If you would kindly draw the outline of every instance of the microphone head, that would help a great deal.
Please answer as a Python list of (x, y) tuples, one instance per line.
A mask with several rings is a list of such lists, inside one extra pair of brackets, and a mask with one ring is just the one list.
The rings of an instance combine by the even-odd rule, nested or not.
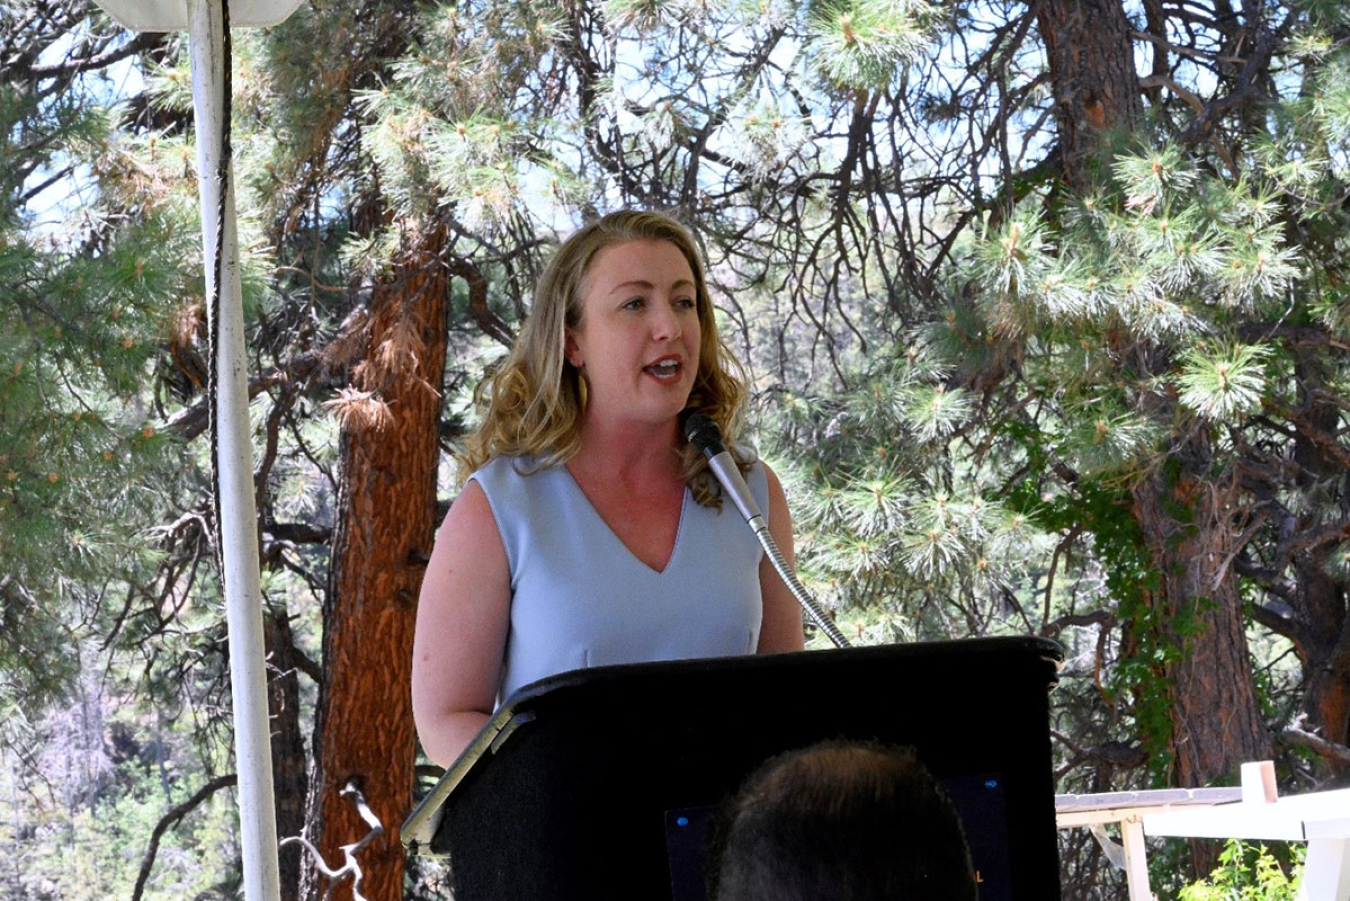
[(710, 458), (726, 451), (719, 426), (712, 418), (702, 413), (694, 413), (687, 417), (684, 424), (684, 430), (687, 440), (706, 456)]

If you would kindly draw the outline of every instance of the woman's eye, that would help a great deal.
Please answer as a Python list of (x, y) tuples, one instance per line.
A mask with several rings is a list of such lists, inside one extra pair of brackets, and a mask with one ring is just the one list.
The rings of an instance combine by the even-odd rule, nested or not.
[(644, 302), (643, 298), (634, 298), (623, 304), (623, 309), (635, 310), (641, 308)]
[(696, 301), (692, 298), (681, 298), (676, 301), (677, 306), (687, 309), (692, 309), (696, 307)]

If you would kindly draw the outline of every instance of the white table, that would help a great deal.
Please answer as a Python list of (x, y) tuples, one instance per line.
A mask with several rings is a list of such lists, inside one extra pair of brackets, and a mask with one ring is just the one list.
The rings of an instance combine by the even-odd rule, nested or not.
[(1347, 901), (1350, 897), (1350, 789), (1317, 792), (1294, 796), (1278, 797), (1273, 789), (1273, 770), (1268, 762), (1243, 764), (1243, 796), (1241, 801), (1196, 809), (1159, 812), (1143, 815), (1143, 829), (1148, 835), (1196, 838), (1299, 841), (1308, 842), (1299, 901)]
[[(1318, 792), (1280, 798), (1276, 791), (1272, 762), (1262, 761), (1242, 765), (1242, 788), (1173, 789), (1076, 796), (1056, 796), (1058, 828), (1090, 827), (1114, 863), (1126, 872), (1130, 901), (1154, 901), (1149, 885), (1144, 836), (1296, 841), (1308, 842), (1299, 901), (1350, 901), (1350, 789)], [(1121, 845), (1107, 839), (1103, 826), (1118, 823), (1121, 833)]]
[[(1163, 789), (1077, 795), (1056, 795), (1057, 826), (1061, 829), (1080, 827), (1089, 828), (1112, 864), (1125, 872), (1130, 901), (1155, 901), (1149, 882), (1143, 824), (1144, 817), (1150, 814), (1207, 807), (1241, 799), (1241, 788)], [(1112, 824), (1118, 825), (1121, 838), (1119, 845), (1106, 834), (1105, 827)]]

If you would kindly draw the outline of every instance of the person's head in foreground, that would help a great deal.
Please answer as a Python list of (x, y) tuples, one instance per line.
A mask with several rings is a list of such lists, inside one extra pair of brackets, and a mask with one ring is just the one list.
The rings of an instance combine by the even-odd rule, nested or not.
[(893, 749), (877, 745), (832, 743), (817, 745), (773, 758), (748, 779), (714, 824), (709, 871), (709, 896), (717, 901), (975, 901), (978, 890), (958, 814), (942, 788), (909, 749)]

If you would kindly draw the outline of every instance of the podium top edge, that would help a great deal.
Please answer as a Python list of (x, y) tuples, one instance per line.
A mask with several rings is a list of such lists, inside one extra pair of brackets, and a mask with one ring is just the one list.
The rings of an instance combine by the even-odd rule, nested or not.
[(827, 666), (848, 661), (862, 662), (893, 657), (917, 660), (932, 657), (945, 657), (957, 651), (973, 661), (1001, 657), (1044, 661), (1056, 675), (1064, 660), (1063, 648), (1054, 640), (1035, 636), (1002, 636), (995, 637), (900, 643), (846, 648), (831, 648), (762, 655), (755, 654), (608, 665), (562, 672), (523, 686), (503, 702), (498, 712), (508, 709), (519, 711), (534, 699), (561, 689), (640, 677), (660, 671), (663, 678), (718, 672), (730, 669), (745, 670), (776, 667), (791, 663), (819, 666)]

